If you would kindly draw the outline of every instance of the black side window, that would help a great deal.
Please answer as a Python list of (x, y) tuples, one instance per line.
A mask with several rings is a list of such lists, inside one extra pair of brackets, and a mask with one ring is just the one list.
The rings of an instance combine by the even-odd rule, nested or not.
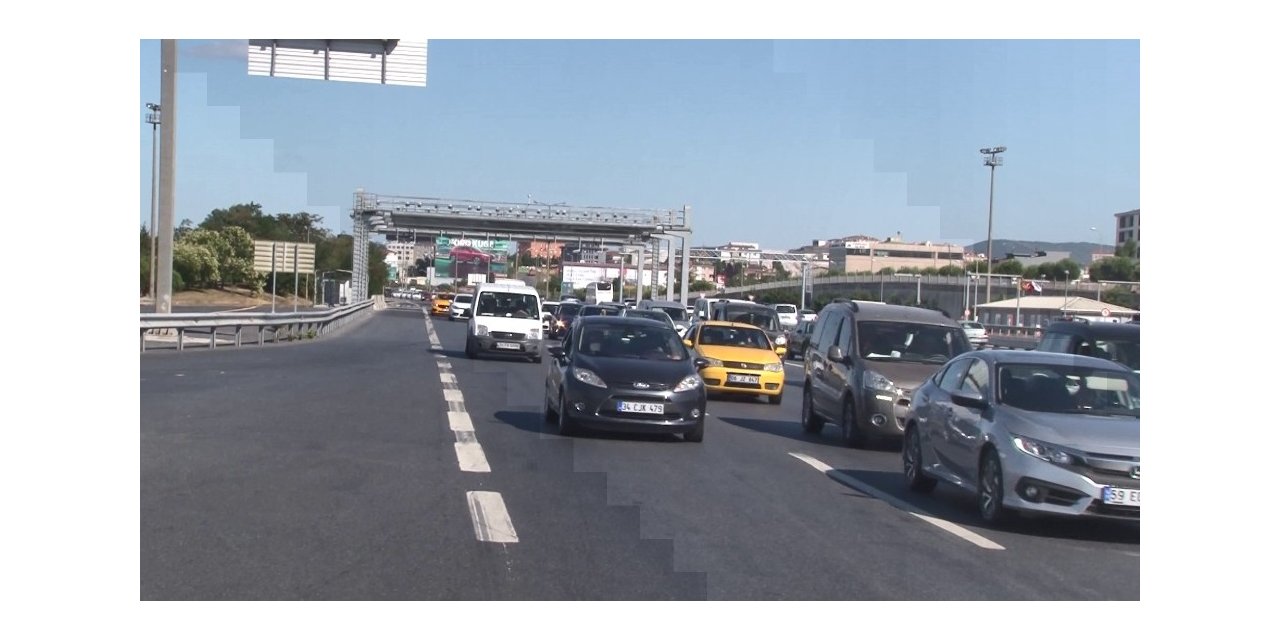
[(837, 331), (834, 344), (840, 347), (841, 351), (846, 354), (851, 354), (851, 323), (847, 317), (842, 316), (840, 319), (840, 324)]
[(952, 363), (942, 375), (940, 386), (943, 391), (950, 392), (958, 391), (962, 383), (964, 375), (973, 359), (961, 359)]

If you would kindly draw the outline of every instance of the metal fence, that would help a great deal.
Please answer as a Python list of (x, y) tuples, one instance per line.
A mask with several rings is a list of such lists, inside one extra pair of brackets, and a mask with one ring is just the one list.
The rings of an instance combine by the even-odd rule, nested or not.
[(329, 310), (291, 313), (196, 313), (140, 314), (140, 335), (141, 351), (146, 352), (149, 335), (154, 341), (176, 335), (176, 349), (182, 351), (188, 333), (200, 334), (202, 343), (204, 336), (208, 336), (207, 349), (217, 349), (220, 336), (230, 342), (233, 335), (234, 342), (225, 346), (242, 346), (245, 329), (254, 330), (257, 345), (322, 336), (360, 317), (373, 308), (376, 301), (369, 299), (360, 303)]

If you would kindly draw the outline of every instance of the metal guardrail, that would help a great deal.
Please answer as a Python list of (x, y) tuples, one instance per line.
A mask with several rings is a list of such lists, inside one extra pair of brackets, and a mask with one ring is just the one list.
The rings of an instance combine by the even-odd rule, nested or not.
[(288, 313), (200, 313), (140, 314), (140, 333), (141, 351), (146, 352), (148, 334), (155, 331), (175, 331), (177, 338), (177, 350), (183, 351), (185, 332), (195, 330), (209, 334), (208, 349), (217, 348), (219, 333), (225, 330), (234, 331), (234, 346), (242, 346), (242, 331), (247, 328), (257, 328), (257, 345), (266, 344), (266, 331), (271, 331), (271, 343), (280, 342), (282, 335), (291, 341), (304, 335), (317, 336), (326, 334), (356, 319), (363, 312), (374, 307), (375, 299), (370, 299), (363, 302), (323, 311)]

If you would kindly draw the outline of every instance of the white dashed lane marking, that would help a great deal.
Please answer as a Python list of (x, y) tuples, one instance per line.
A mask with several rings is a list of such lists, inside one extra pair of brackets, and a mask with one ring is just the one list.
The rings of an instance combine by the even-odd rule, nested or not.
[(802, 453), (791, 452), (790, 455), (806, 463), (842, 484), (876, 498), (984, 549), (997, 550), (1004, 550), (1004, 547), (993, 541), (954, 523), (921, 513), (913, 506), (854, 478), (847, 474), (836, 470), (821, 461)]
[(466, 492), (477, 540), (484, 542), (509, 543), (518, 543), (518, 537), (501, 495), (497, 492), (477, 491)]
[[(435, 357), (443, 396), (447, 407), (446, 416), (449, 426), (455, 437), (454, 447), (460, 470), (469, 473), (490, 473), (491, 469), (474, 429), (474, 425), (466, 409), (463, 392), (458, 388), (458, 380), (442, 351), (442, 347), (428, 315), (425, 323), (431, 347)], [(489, 491), (468, 491), (466, 495), (476, 537), (480, 542), (518, 543), (518, 537), (500, 493)]]

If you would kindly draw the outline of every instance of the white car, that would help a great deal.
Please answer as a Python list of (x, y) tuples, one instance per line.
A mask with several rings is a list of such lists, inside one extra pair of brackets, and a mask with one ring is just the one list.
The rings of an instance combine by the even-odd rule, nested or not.
[(450, 315), (450, 320), (453, 321), (466, 318), (466, 312), (470, 311), (472, 306), (473, 296), (472, 294), (461, 293), (456, 295), (451, 302), (449, 307)]
[(784, 330), (793, 328), (799, 323), (798, 311), (796, 305), (784, 304), (775, 304), (771, 305), (778, 315), (778, 319)]
[(817, 317), (817, 312), (811, 309), (801, 309), (798, 314), (798, 320), (802, 322), (807, 321), (811, 322), (816, 321)]
[(960, 324), (964, 331), (971, 345), (977, 348), (981, 348), (989, 343), (989, 337), (985, 328), (981, 323), (974, 321), (961, 321)]

